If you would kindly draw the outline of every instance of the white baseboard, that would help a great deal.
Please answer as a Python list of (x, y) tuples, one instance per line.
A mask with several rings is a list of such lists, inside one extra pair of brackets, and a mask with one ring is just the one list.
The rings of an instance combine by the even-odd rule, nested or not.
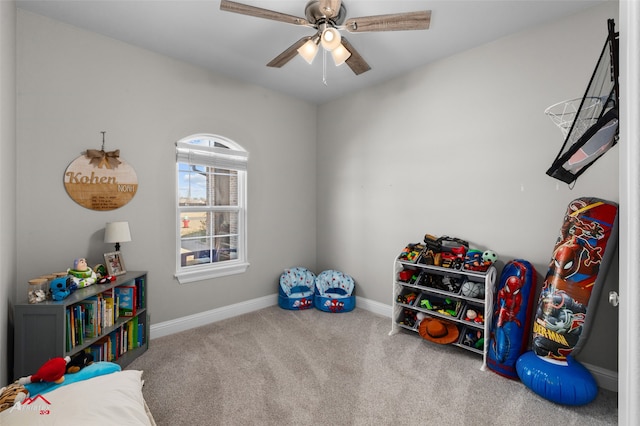
[(356, 306), (371, 312), (390, 318), (392, 317), (392, 307), (393, 306), (356, 296)]
[(592, 374), (598, 385), (601, 388), (615, 392), (618, 392), (618, 372), (606, 369), (593, 365), (586, 363), (580, 362)]
[(153, 339), (188, 330), (197, 327), (262, 309), (277, 304), (277, 294), (271, 295), (207, 311), (171, 320), (156, 324), (150, 326), (150, 338)]
[[(150, 330), (150, 338), (153, 339), (184, 331), (225, 319), (248, 313), (272, 306), (277, 304), (277, 294), (273, 294), (268, 296), (191, 315), (173, 320), (151, 325)], [(609, 370), (593, 365), (582, 363), (592, 374), (600, 387), (612, 391), (617, 392), (618, 384), (618, 373), (614, 371)], [(391, 318), (393, 306), (356, 296), (356, 306), (376, 314)]]

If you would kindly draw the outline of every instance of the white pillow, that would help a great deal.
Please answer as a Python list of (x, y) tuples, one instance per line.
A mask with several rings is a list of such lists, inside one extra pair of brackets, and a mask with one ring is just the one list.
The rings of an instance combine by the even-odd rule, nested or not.
[(32, 395), (19, 407), (15, 406), (0, 413), (0, 424), (4, 426), (23, 425), (79, 425), (83, 424), (95, 426), (103, 425), (107, 426), (118, 425), (148, 425), (152, 424), (145, 411), (145, 405), (142, 393), (142, 371), (134, 370), (125, 370), (75, 383), (57, 389), (42, 395)]

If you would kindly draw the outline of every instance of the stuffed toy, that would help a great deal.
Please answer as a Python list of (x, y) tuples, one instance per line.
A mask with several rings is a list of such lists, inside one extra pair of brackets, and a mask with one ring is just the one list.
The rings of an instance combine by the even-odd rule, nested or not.
[(69, 362), (66, 366), (66, 373), (69, 374), (76, 373), (85, 367), (93, 363), (94, 359), (92, 354), (82, 351), (73, 356)]
[(50, 292), (52, 300), (59, 301), (64, 299), (67, 297), (75, 290), (71, 276), (66, 276), (53, 279), (50, 283)]
[(58, 384), (63, 382), (67, 364), (72, 360), (68, 355), (66, 358), (58, 357), (51, 359), (43, 364), (37, 372), (37, 373), (30, 376), (23, 377), (18, 380), (18, 383), (23, 385), (31, 383), (44, 382), (53, 382)]
[(16, 381), (10, 385), (0, 388), (0, 412), (9, 409), (17, 403), (21, 402), (27, 398), (29, 394), (28, 390), (23, 386)]
[(77, 287), (77, 288), (81, 288), (89, 286), (93, 284), (97, 281), (97, 276), (95, 272), (87, 265), (86, 259), (82, 258), (74, 259), (74, 264), (73, 268), (68, 269), (67, 273), (72, 276), (73, 281)]

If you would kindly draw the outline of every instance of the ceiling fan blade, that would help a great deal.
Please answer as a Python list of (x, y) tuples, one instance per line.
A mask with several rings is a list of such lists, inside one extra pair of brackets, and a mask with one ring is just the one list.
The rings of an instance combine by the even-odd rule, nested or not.
[(383, 15), (379, 15), (347, 19), (343, 28), (352, 33), (359, 32), (386, 31), (415, 30), (429, 29), (431, 15), (431, 11), (421, 11)]
[(345, 62), (357, 76), (371, 69), (369, 65), (359, 53), (355, 49), (351, 43), (344, 37), (342, 37), (342, 45), (352, 54)]
[(306, 19), (270, 10), (252, 6), (228, 0), (221, 0), (220, 6), (220, 10), (267, 19), (283, 22), (296, 25), (302, 25), (306, 26), (310, 25)]
[(341, 4), (341, 0), (319, 0), (320, 11), (329, 19), (333, 18), (337, 16), (340, 10)]
[(307, 36), (302, 38), (296, 42), (267, 64), (267, 66), (272, 67), (279, 68), (283, 66), (287, 63), (298, 54), (297, 49), (301, 47), (305, 43), (313, 37)]

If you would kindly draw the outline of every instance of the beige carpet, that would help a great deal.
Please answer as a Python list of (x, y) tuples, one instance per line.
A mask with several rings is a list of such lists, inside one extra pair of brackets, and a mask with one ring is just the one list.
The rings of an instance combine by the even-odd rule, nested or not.
[(457, 347), (437, 345), (405, 331), (388, 337), (392, 325), (389, 319), (358, 308), (349, 313), (331, 314), (316, 310), (286, 311), (276, 306), (173, 335), (152, 340), (148, 351), (127, 368), (144, 370), (145, 383), (143, 393), (158, 425), (445, 425), (617, 425), (617, 393), (601, 390), (595, 401), (583, 407), (569, 407), (557, 405), (537, 396), (519, 382), (504, 378), (490, 371), (480, 371), (481, 357)]

